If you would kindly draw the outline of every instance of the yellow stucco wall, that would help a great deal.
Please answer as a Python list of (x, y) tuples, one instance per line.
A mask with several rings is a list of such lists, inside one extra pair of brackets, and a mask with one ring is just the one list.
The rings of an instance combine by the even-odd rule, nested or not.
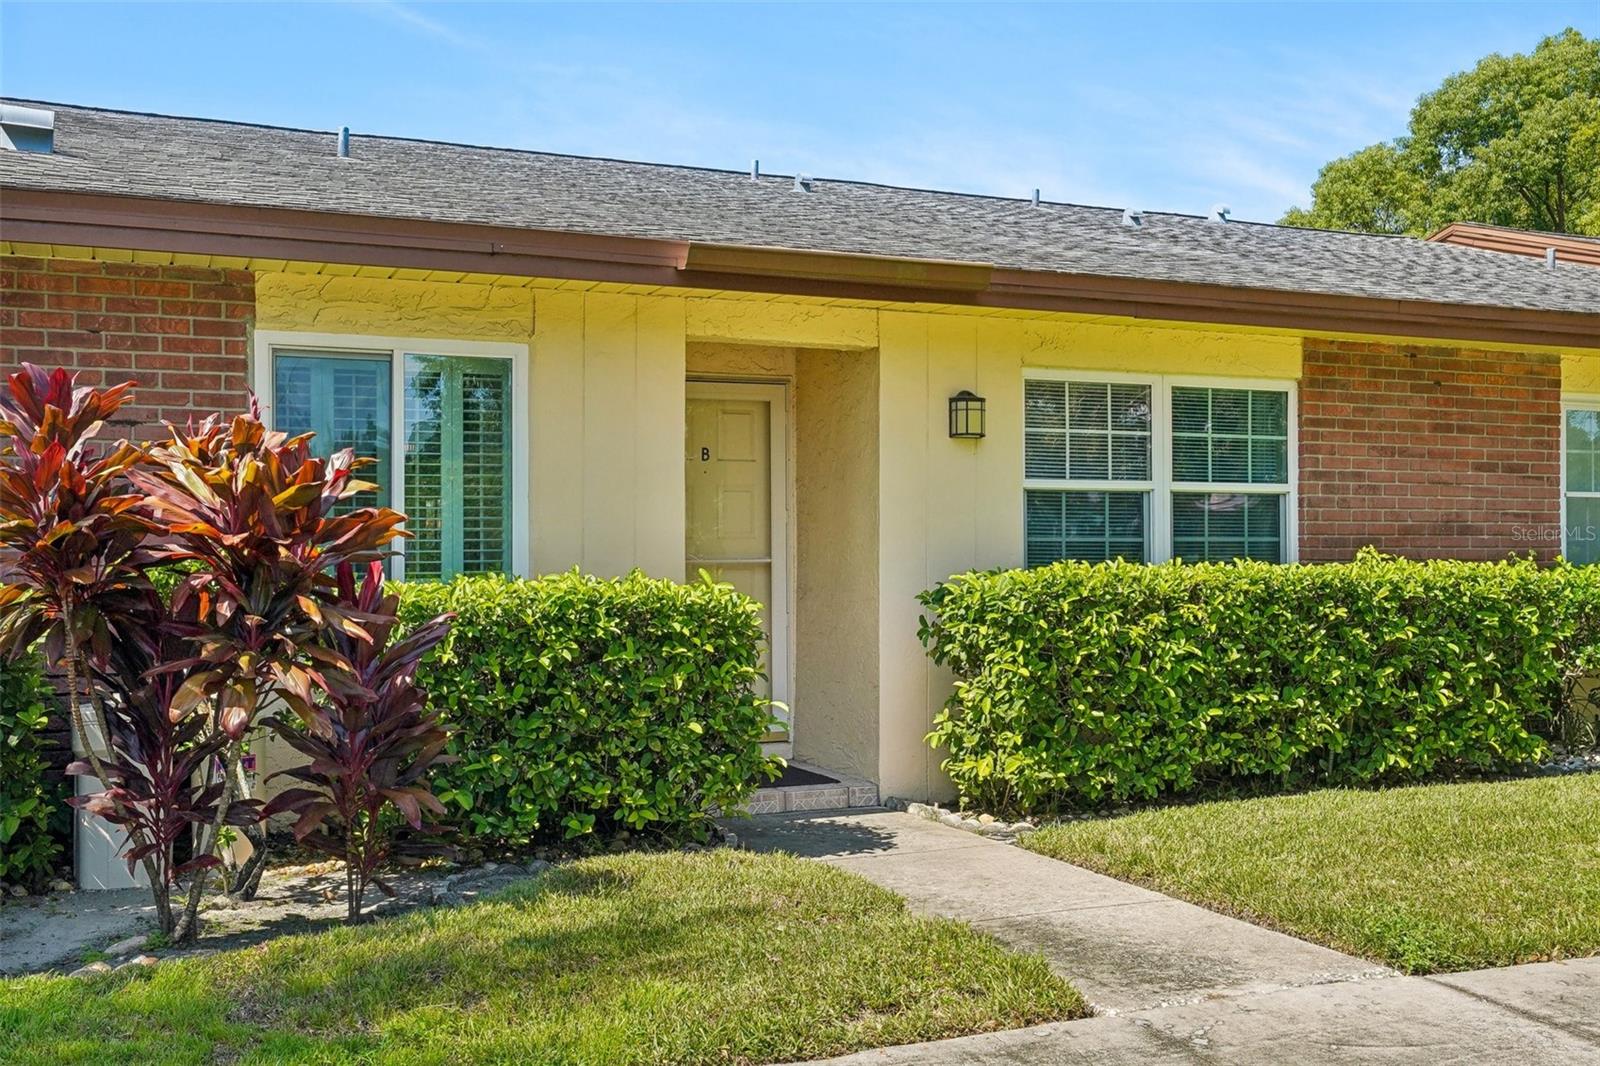
[(1569, 352), (1562, 355), (1562, 388), (1564, 393), (1593, 396), (1600, 395), (1600, 353), (1583, 353)]
[(614, 576), (636, 566), (655, 576), (683, 580), (685, 511), (682, 456), (686, 365), (683, 299), (566, 292), (539, 292), (536, 297), (533, 369), (534, 570), (544, 572), (578, 566), (591, 573)]
[(683, 298), (561, 291), (528, 286), (386, 279), (285, 272), (257, 275), (257, 328), (278, 331), (516, 342), (530, 345), (529, 394), (524, 400), (530, 431), (529, 495), (533, 569), (537, 574), (577, 567), (602, 575), (620, 575), (636, 565), (654, 576), (683, 579), (683, 502), (681, 457), (686, 335)]
[(526, 287), (397, 280), (281, 272), (256, 275), (256, 328), (277, 330), (470, 340), (528, 342), (533, 332), (534, 292)]
[[(880, 540), (880, 787), (885, 794), (912, 797), (947, 795), (949, 786), (938, 769), (939, 755), (921, 741), (950, 691), (950, 674), (929, 662), (918, 640), (918, 593), (950, 575), (970, 569), (1019, 565), (1022, 560), (1022, 390), (1024, 368), (1042, 367), (1296, 379), (1300, 373), (1300, 343), (1297, 337), (1088, 321), (1043, 322), (1023, 319), (882, 311), (880, 315), (880, 481), (882, 496)], [(967, 388), (987, 398), (989, 436), (982, 441), (951, 440), (947, 433), (947, 397)]]
[(878, 362), (873, 352), (818, 349), (796, 353), (793, 395), (796, 463), (796, 512), (794, 750), (796, 758), (866, 778), (877, 778), (880, 740), (878, 635), (879, 625), (879, 429)]
[[(798, 413), (794, 470), (817, 477), (798, 517), (815, 525), (796, 539), (824, 550), (829, 538), (868, 539), (870, 556), (844, 571), (801, 574), (808, 561), (796, 556), (797, 587), (814, 594), (797, 602), (795, 623), (814, 628), (828, 624), (830, 601), (859, 625), (826, 635), (797, 632), (796, 738), (802, 749), (878, 779), (883, 794), (927, 798), (949, 793), (923, 738), (949, 691), (949, 676), (929, 663), (917, 639), (917, 593), (957, 571), (1021, 563), (1022, 377), (1028, 366), (1296, 380), (1300, 375), (1300, 336), (1285, 332), (1067, 316), (1043, 318), (942, 308), (836, 306), (823, 301), (699, 295), (634, 295), (541, 283), (500, 285), (284, 273), (259, 275), (257, 325), (264, 329), (512, 341), (530, 345), (530, 508), (535, 572), (570, 568), (614, 575), (636, 565), (655, 575), (683, 578), (684, 511), (681, 449), (686, 376), (788, 380), (809, 410)], [(989, 437), (977, 442), (948, 439), (946, 399), (964, 388), (988, 399)], [(1600, 354), (1564, 354), (1567, 391), (1600, 393)], [(834, 456), (870, 454), (873, 477), (842, 478), (829, 490)], [(828, 412), (858, 410), (868, 378), (876, 392), (867, 421), (835, 425)], [(866, 525), (861, 487), (871, 482), (876, 505)], [(867, 582), (872, 595), (850, 599), (853, 579)], [(815, 703), (810, 727), (839, 735), (808, 734), (806, 699)], [(845, 514), (825, 506), (834, 489)]]

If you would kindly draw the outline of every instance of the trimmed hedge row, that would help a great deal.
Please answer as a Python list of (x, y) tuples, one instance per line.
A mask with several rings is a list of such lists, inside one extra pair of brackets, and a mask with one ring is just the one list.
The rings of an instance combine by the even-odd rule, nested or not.
[(418, 679), (454, 734), (448, 750), (460, 759), (431, 773), (434, 790), (463, 834), (486, 846), (516, 848), (538, 839), (610, 836), (621, 830), (673, 840), (705, 839), (713, 810), (734, 808), (778, 771), (759, 746), (772, 718), (769, 702), (758, 694), (762, 635), (759, 606), (727, 586), (703, 582), (684, 586), (635, 574), (606, 581), (574, 572), (531, 580), (489, 575), (399, 586), (402, 625), (415, 625), (448, 610), (457, 614), (448, 639), (419, 668)]
[(934, 660), (953, 668), (957, 688), (927, 739), (950, 753), (942, 764), (967, 803), (989, 810), (1030, 813), (1190, 792), (1220, 785), (1277, 786), (1402, 781), (1454, 767), (1494, 768), (1541, 759), (1551, 723), (1571, 680), (1596, 658), (1600, 570), (1504, 563), (1414, 562), (1384, 557), (1368, 550), (1351, 563), (1328, 565), (1063, 563), (1037, 570), (965, 574), (924, 593), (923, 640)]
[(38, 887), (54, 871), (62, 847), (58, 841), (65, 816), (65, 784), (58, 774), (50, 773), (42, 753), (42, 732), (46, 726), (50, 688), (33, 658), (11, 662), (0, 658), (0, 881)]

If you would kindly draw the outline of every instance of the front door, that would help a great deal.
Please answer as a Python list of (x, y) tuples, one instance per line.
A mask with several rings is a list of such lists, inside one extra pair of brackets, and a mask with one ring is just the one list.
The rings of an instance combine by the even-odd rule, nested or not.
[[(775, 711), (788, 722), (789, 681), (787, 459), (784, 387), (780, 385), (691, 382), (687, 383), (685, 471), (686, 499), (686, 576), (692, 581), (702, 569), (762, 604), (767, 647), (765, 666), (769, 678), (765, 694), (782, 705)], [(768, 736), (770, 742), (787, 742), (789, 738), (787, 727)]]

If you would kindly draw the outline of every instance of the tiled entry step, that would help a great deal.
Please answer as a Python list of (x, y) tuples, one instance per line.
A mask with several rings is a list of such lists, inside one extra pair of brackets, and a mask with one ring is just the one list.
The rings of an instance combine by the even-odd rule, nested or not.
[(747, 813), (757, 815), (809, 811), (823, 811), (876, 806), (878, 802), (877, 786), (869, 780), (791, 760), (789, 766), (798, 773), (789, 775), (796, 783), (785, 784), (781, 779), (772, 786), (758, 789), (747, 804)]

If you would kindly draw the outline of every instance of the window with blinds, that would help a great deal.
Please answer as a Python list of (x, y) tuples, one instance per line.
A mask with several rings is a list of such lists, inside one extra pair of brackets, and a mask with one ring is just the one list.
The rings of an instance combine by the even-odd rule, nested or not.
[(1288, 395), (1286, 391), (1175, 386), (1171, 390), (1172, 470), (1171, 540), (1173, 556), (1191, 561), (1222, 561), (1245, 558), (1276, 562), (1284, 560), (1284, 512), (1288, 490)]
[(1029, 379), (1024, 387), (1024, 499), (1025, 557), (1027, 565), (1036, 566), (1064, 559), (1099, 561), (1120, 558), (1142, 562), (1148, 557), (1149, 497), (1152, 486), (1152, 390), (1148, 384), (1044, 379)]
[(406, 573), (410, 578), (440, 578), (462, 573), (509, 570), (510, 483), (509, 366), (504, 360), (407, 355), (405, 368), (407, 529), (414, 535), (406, 547)]
[(1563, 555), (1571, 562), (1585, 564), (1600, 562), (1600, 404), (1593, 407), (1570, 407), (1564, 413), (1564, 484)]
[[(382, 354), (275, 350), (273, 360), (274, 425), (290, 433), (315, 432), (314, 448), (322, 455), (347, 446), (378, 463), (362, 472), (379, 489), (355, 498), (347, 506), (388, 505), (404, 512), (411, 537), (402, 547), (404, 576), (413, 579), (443, 579), (461, 573), (512, 570), (512, 480), (511, 364), (508, 359), (446, 356), (392, 352)], [(402, 442), (402, 478), (395, 478), (391, 440), (397, 435)], [(402, 360), (402, 396), (393, 398), (395, 359)]]
[[(1093, 376), (1034, 370), (1024, 380), (1024, 559), (1029, 567), (1064, 560), (1225, 560), (1239, 558), (1283, 561), (1292, 555), (1292, 387), (1235, 387), (1155, 376), (1098, 381)], [(1600, 491), (1595, 492), (1596, 519), (1600, 521)], [(1600, 457), (1593, 468), (1600, 487)]]

